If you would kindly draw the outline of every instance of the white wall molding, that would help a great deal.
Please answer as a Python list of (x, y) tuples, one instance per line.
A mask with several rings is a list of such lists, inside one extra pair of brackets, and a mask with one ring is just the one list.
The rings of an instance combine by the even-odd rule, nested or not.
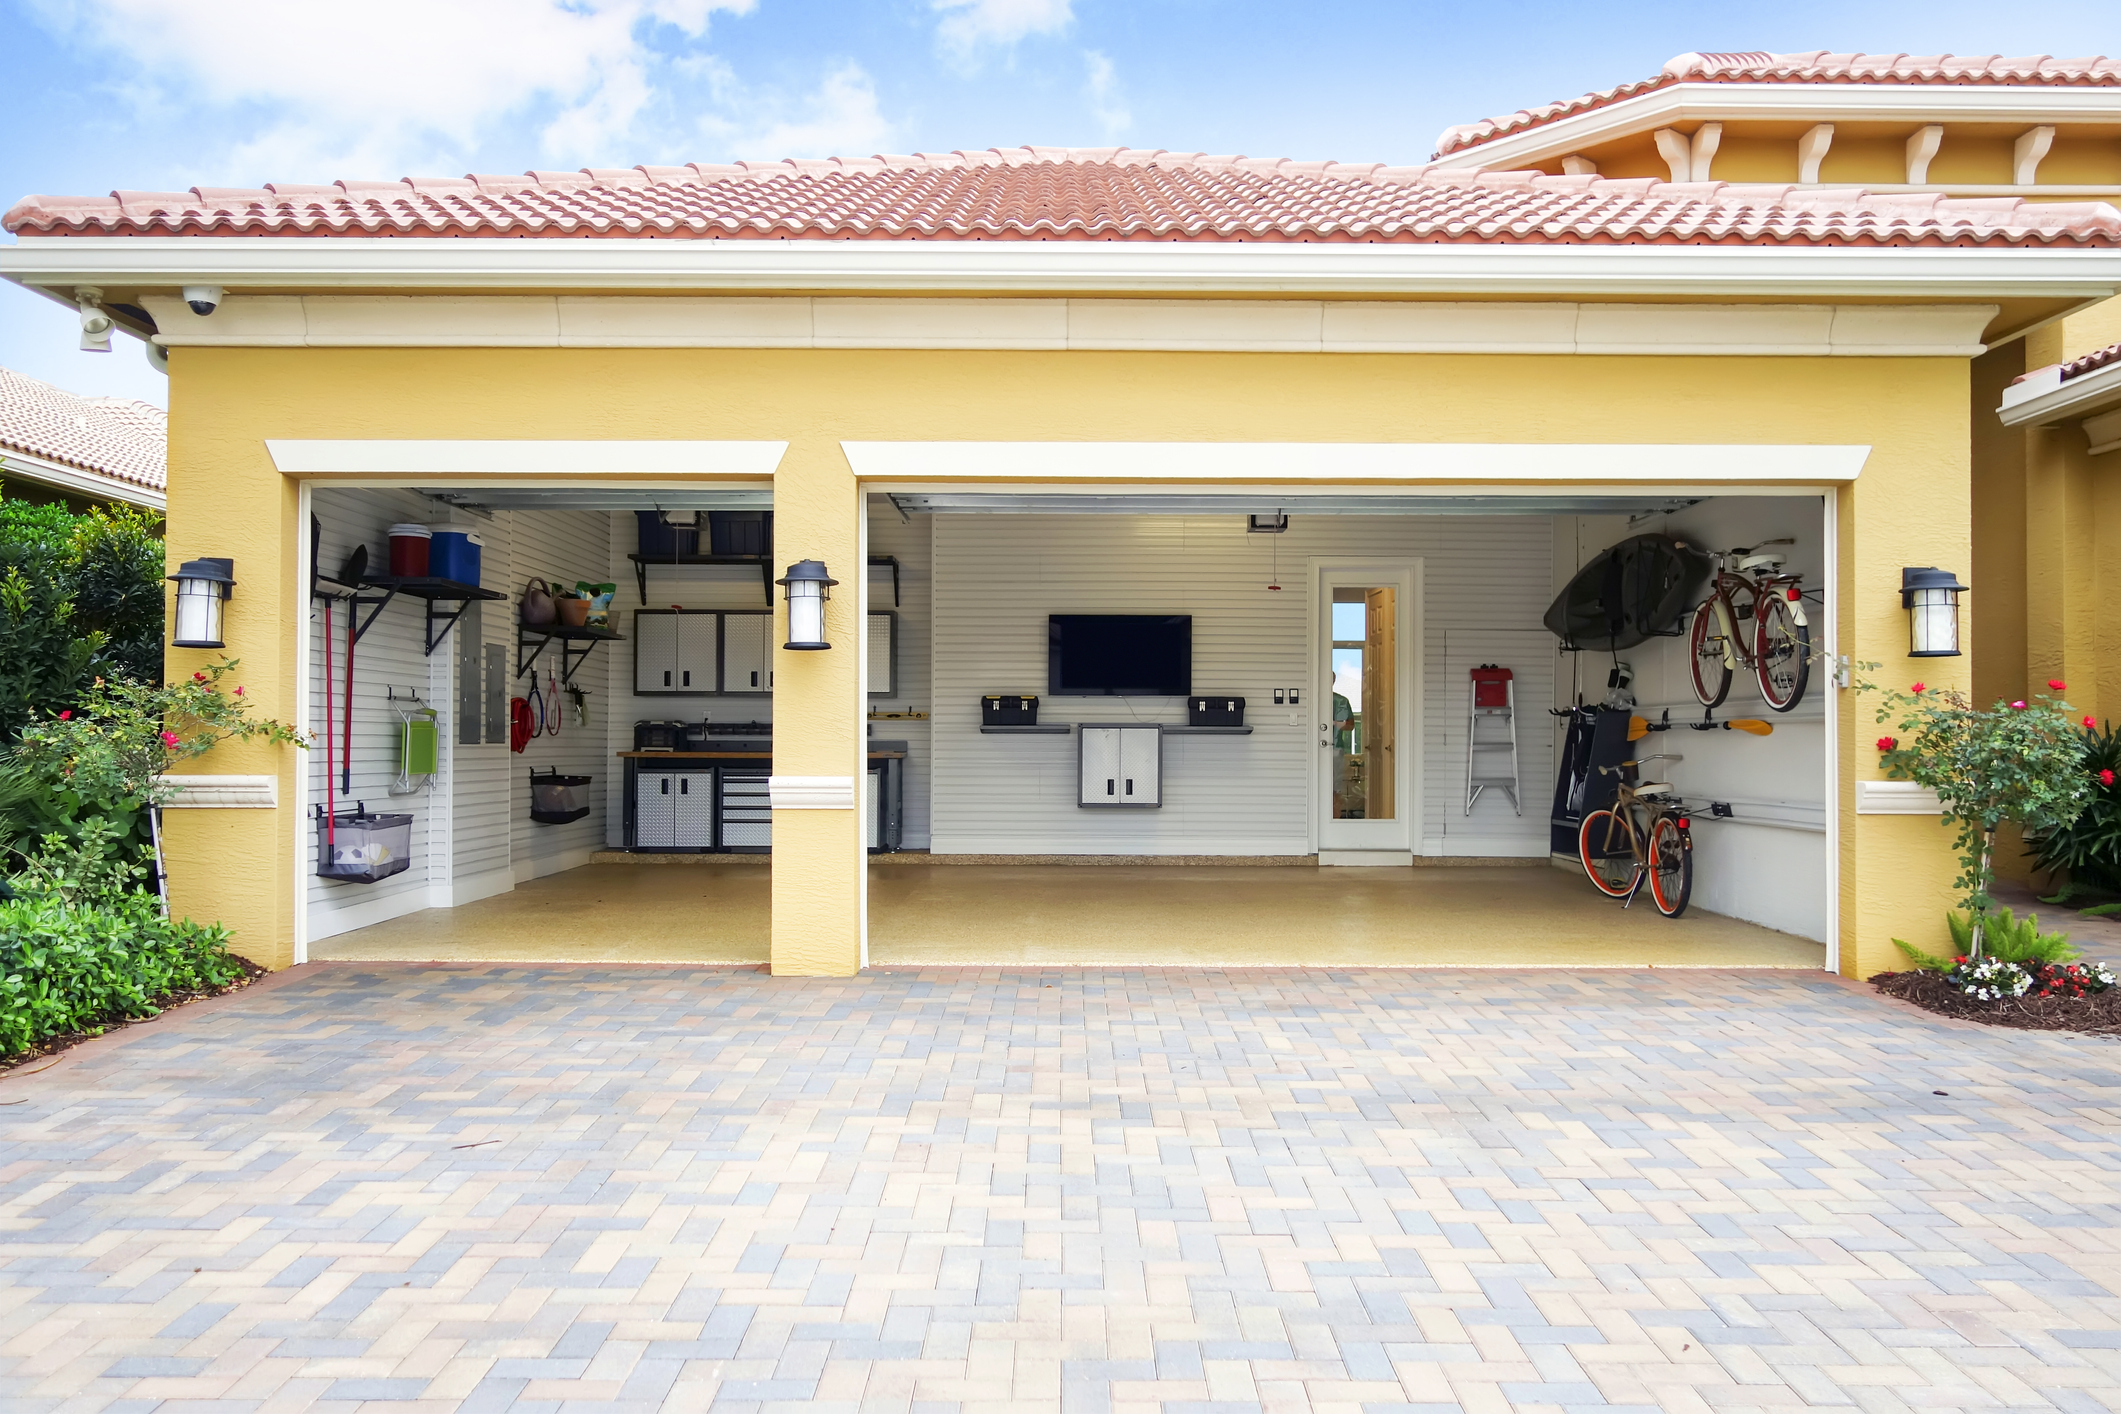
[(1993, 304), (1934, 305), (1523, 303), (1279, 300), (752, 298), (585, 296), (472, 296), (231, 295), (211, 320), (191, 315), (178, 300), (148, 297), (170, 346), (357, 347), (524, 347), (873, 348), (1358, 353), (1506, 353), (1972, 357), (1984, 351), (1981, 335), (1998, 310)]
[(788, 444), (764, 441), (608, 440), (468, 440), (372, 439), (342, 440), (267, 439), (266, 447), (280, 473), (303, 476), (580, 476), (645, 477), (670, 476), (770, 480)]
[(851, 776), (796, 776), (772, 775), (768, 782), (771, 805), (774, 810), (798, 809), (851, 810), (856, 806), (855, 778)]
[(2112, 412), (2087, 418), (2083, 425), (2089, 445), (2089, 454), (2098, 455), (2121, 449), (2121, 409)]
[[(339, 290), (381, 304), (409, 292), (538, 291), (614, 294), (881, 293), (1212, 294), (1307, 298), (1325, 294), (1621, 296), (1991, 299), (2009, 296), (2102, 297), (2121, 287), (2121, 252), (2100, 248), (2051, 247), (1429, 242), (971, 241), (967, 240), (369, 239), (23, 236), (0, 250), (0, 276), (49, 293), (84, 285), (136, 289), (156, 317), (160, 341), (178, 345), (230, 322), (234, 301), (259, 288), (309, 292), (275, 297), (294, 301)], [(495, 314), (489, 337), (536, 341), (559, 319), (557, 303), (542, 312)], [(172, 296), (187, 283), (221, 283), (230, 297), (213, 316), (196, 316)], [(308, 321), (283, 303), (276, 319)]]
[(1441, 167), (1498, 170), (1521, 167), (1563, 154), (1579, 152), (1620, 137), (1686, 122), (1902, 122), (1920, 124), (1955, 122), (2051, 124), (2121, 122), (2121, 90), (2022, 85), (1865, 84), (1691, 82), (1671, 85), (1447, 154), (1436, 163)]
[(2033, 371), (2006, 388), (1997, 413), (2005, 425), (2050, 425), (2091, 415), (2121, 403), (2121, 361), (2064, 382), (2061, 376), (2063, 366), (2057, 363)]
[(1457, 481), (1643, 484), (1780, 483), (1827, 484), (1856, 481), (1869, 453), (1869, 446), (1816, 445), (1076, 442), (848, 442), (840, 443), (856, 475), (865, 480), (938, 484), (961, 480), (1001, 485), (1024, 482), (1192, 482), (1347, 483)]
[(161, 783), (176, 790), (177, 794), (163, 803), (163, 809), (276, 809), (278, 804), (277, 793), (278, 777), (271, 775), (165, 775), (160, 778)]
[(1856, 783), (1856, 808), (1858, 814), (1880, 815), (1889, 814), (1934, 816), (1943, 814), (1941, 802), (1933, 789), (1913, 782), (1886, 780), (1861, 780)]

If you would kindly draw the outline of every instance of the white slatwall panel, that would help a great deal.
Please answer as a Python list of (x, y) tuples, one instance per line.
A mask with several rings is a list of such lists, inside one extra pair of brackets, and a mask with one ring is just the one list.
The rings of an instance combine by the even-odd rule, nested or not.
[[(400, 599), (385, 608), (354, 650), (353, 769), (351, 793), (338, 789), (336, 770), (332, 784), (342, 809), (362, 800), (371, 812), (413, 814), (413, 863), (405, 872), (371, 885), (318, 879), (313, 828), (305, 854), (310, 906), (309, 937), (319, 939), (428, 906), (430, 887), (446, 888), (450, 879), (448, 801), (435, 792), (393, 798), (388, 790), (397, 773), (395, 731), (398, 719), (387, 703), (386, 687), (420, 689), (424, 701), (441, 711), (442, 758), (446, 782), (454, 732), (449, 657), (446, 649), (431, 659), (422, 656), (424, 625), (420, 601)], [(428, 520), (433, 505), (412, 492), (318, 489), (312, 500), (321, 528), (318, 562), (327, 575), (336, 575), (355, 544), (368, 544), (371, 569), (387, 568), (386, 526), (399, 520)], [(312, 800), (326, 800), (323, 621), (321, 606), (311, 606), (312, 644), (309, 666), (312, 712), (307, 728), (319, 737), (307, 755)], [(331, 712), (335, 723), (334, 758), (344, 739), (346, 605), (333, 608)]]
[[(1522, 644), (1551, 599), (1551, 524), (1547, 517), (1298, 517), (1284, 536), (1252, 536), (1235, 517), (955, 515), (935, 517), (933, 848), (948, 853), (1132, 853), (1291, 854), (1308, 850), (1315, 702), (1293, 713), (1271, 707), (1272, 688), (1308, 684), (1306, 559), (1404, 555), (1424, 559), (1426, 655), (1424, 844), (1458, 853), (1544, 854), (1544, 815), (1507, 824), (1477, 816), (1479, 848), (1454, 849), (1466, 826), (1444, 807), (1463, 793), (1463, 756), (1449, 754), (1448, 694), (1439, 683), (1449, 653), (1503, 662), (1502, 644)], [(1190, 613), (1194, 619), (1194, 690), (1244, 695), (1254, 733), (1247, 737), (1171, 737), (1165, 743), (1165, 806), (1154, 812), (1087, 812), (1074, 806), (1075, 738), (980, 735), (978, 697), (991, 692), (1046, 693), (1045, 620), (1056, 613)], [(1182, 701), (1045, 697), (1041, 722), (1183, 720)], [(1550, 772), (1551, 755), (1528, 743), (1526, 774)], [(1282, 590), (1267, 587), (1274, 558)]]
[[(1724, 822), (1697, 815), (1693, 902), (1702, 908), (1819, 941), (1826, 939), (1830, 902), (1825, 891), (1825, 701), (1831, 691), (1817, 662), (1804, 700), (1787, 716), (1765, 709), (1754, 677), (1738, 674), (1716, 718), (1754, 717), (1771, 721), (1774, 734), (1764, 739), (1740, 732), (1675, 730), (1650, 736), (1639, 752), (1682, 754), (1681, 763), (1658, 763), (1657, 778), (1671, 780), (1688, 801), (1732, 800), (1738, 818)], [(1789, 569), (1802, 573), (1807, 588), (1824, 584), (1823, 512), (1817, 499), (1794, 497), (1732, 497), (1709, 500), (1680, 513), (1631, 528), (1621, 517), (1583, 517), (1564, 524), (1560, 563), (1582, 565), (1608, 546), (1635, 533), (1663, 532), (1715, 550), (1793, 535)], [(1700, 720), (1701, 710), (1691, 691), (1685, 638), (1656, 639), (1619, 654), (1634, 667), (1636, 696), (1653, 719), (1668, 705), (1674, 721)], [(1579, 667), (1585, 698), (1600, 700), (1613, 655), (1586, 652)], [(1773, 803), (1749, 812), (1818, 825), (1817, 834), (1743, 822), (1748, 808), (1739, 802)], [(1823, 644), (1824, 608), (1807, 600), (1817, 652)], [(1562, 696), (1569, 692), (1565, 664)]]
[[(933, 570), (933, 516), (904, 519), (886, 503), (871, 510), (869, 531), (871, 555), (893, 555), (900, 561), (899, 646), (899, 679), (895, 697), (869, 699), (876, 710), (928, 710), (931, 705)], [(930, 847), (931, 721), (882, 721), (873, 724), (872, 737), (881, 740), (902, 740), (907, 743), (902, 820), (902, 847), (921, 850)], [(888, 571), (879, 571), (870, 581), (870, 607), (875, 610), (893, 609)]]
[[(590, 727), (576, 727), (564, 685), (560, 694), (564, 714), (559, 734), (535, 737), (523, 754), (510, 756), (510, 818), (513, 843), (512, 858), (516, 879), (525, 880), (586, 862), (587, 853), (601, 847), (606, 836), (607, 788), (619, 763), (611, 754), (608, 725), (614, 708), (611, 688), (613, 663), (630, 663), (630, 642), (597, 645), (575, 673), (574, 683), (589, 693)], [(611, 514), (591, 511), (501, 512), (495, 518), (505, 526), (508, 548), (505, 579), (487, 574), (488, 587), (506, 589), (510, 602), (488, 606), (487, 614), (503, 623), (511, 675), (516, 667), (515, 620), (523, 587), (532, 576), (569, 589), (578, 581), (621, 583), (622, 599), (634, 591), (630, 576), (614, 577), (610, 567)], [(567, 825), (545, 826), (530, 820), (529, 771), (553, 769), (595, 777), (592, 785), (577, 789), (578, 802), (591, 807), (591, 814)], [(557, 642), (546, 647), (534, 668), (542, 681), (563, 671)], [(532, 681), (528, 676), (511, 678), (510, 696), (527, 696)]]
[[(456, 873), (450, 897), (437, 903), (457, 904), (513, 888), (509, 816), (510, 788), (516, 761), (504, 742), (459, 747), (451, 782), (453, 858)], [(483, 588), (508, 591), (513, 518), (502, 513), (467, 518), (483, 538), (481, 577)], [(484, 603), (479, 613), (481, 642), (502, 645), (511, 666), (514, 643), (511, 599)], [(453, 644), (445, 644), (434, 657), (454, 661)]]

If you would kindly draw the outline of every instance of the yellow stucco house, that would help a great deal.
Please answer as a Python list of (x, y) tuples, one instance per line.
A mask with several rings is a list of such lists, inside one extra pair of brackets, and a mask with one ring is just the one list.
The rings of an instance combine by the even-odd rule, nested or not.
[[(1681, 56), (1656, 78), (1446, 133), (1430, 163), (1398, 166), (1058, 148), (23, 199), (0, 273), (148, 337), (169, 359), (171, 563), (233, 561), (218, 629), (259, 706), (316, 734), (309, 752), (226, 749), (168, 816), (176, 901), (270, 966), (332, 956), (767, 961), (779, 973), (846, 974), (870, 964), (1641, 962), (1886, 969), (1894, 936), (1936, 944), (1955, 869), (1931, 798), (1879, 776), (1870, 706), (1845, 686), (1849, 662), (1998, 694), (2058, 673), (2086, 711), (2121, 707), (2121, 670), (2097, 599), (2112, 540), (2115, 365), (2085, 358), (2121, 337), (2121, 68), (2112, 62), (1754, 54)], [(1556, 639), (1548, 609), (1604, 550), (1646, 536), (1717, 552), (1772, 546), (1773, 595), (1807, 632), (1778, 689), (1743, 661), (1720, 703), (1699, 700), (1703, 647), (1682, 604), (1650, 638), (1608, 651)], [(1693, 815), (1693, 909), (1673, 920), (1599, 896), (1569, 845), (1598, 718), (1671, 726), (1636, 745)], [(1971, 582), (1959, 654), (1911, 663), (1904, 569)], [(605, 598), (547, 604), (539, 586), (617, 585)], [(222, 650), (173, 646), (172, 671)]]

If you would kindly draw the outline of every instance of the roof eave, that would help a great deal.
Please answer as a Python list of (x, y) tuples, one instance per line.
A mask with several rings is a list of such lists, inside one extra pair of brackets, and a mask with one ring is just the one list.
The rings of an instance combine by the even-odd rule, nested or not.
[(1337, 295), (1793, 296), (1976, 299), (2031, 297), (2098, 298), (2121, 292), (2121, 248), (2078, 245), (1890, 246), (1617, 244), (1074, 242), (401, 239), (381, 238), (41, 237), (0, 248), (0, 277), (31, 288), (166, 287), (205, 282), (236, 290), (327, 293), (480, 291), (649, 293), (1220, 294), (1295, 298)]
[(0, 448), (0, 476), (30, 482), (95, 501), (113, 501), (159, 512), (166, 510), (166, 494), (152, 488), (99, 471), (76, 467), (14, 448)]
[(2121, 363), (2114, 363), (2067, 381), (2060, 381), (2060, 365), (2038, 370), (2007, 389), (1997, 415), (2006, 426), (2047, 426), (2081, 419), (2121, 408)]
[(2121, 87), (2078, 88), (1984, 85), (1761, 83), (1690, 82), (1665, 86), (1508, 133), (1435, 157), (1434, 166), (1453, 169), (1512, 170), (1582, 151), (1625, 136), (1692, 121), (1933, 122), (2021, 122), (2033, 125), (2121, 120)]

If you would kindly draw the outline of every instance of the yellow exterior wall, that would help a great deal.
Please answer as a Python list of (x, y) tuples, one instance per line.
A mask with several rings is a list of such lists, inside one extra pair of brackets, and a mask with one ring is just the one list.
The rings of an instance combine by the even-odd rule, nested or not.
[[(306, 607), (294, 579), (295, 499), (263, 447), (265, 438), (775, 439), (791, 444), (776, 480), (778, 558), (820, 557), (851, 582), (859, 567), (861, 500), (839, 440), (1073, 440), (1499, 442), (1865, 443), (1875, 446), (1859, 482), (1841, 492), (1841, 650), (1856, 660), (1884, 660), (1888, 680), (1905, 673), (1905, 618), (1897, 602), (1900, 566), (1969, 564), (1968, 369), (1962, 360), (1398, 355), (686, 350), (182, 350), (172, 360), (171, 556), (234, 553), (240, 580), (228, 638), (267, 710), (292, 715), (295, 628)], [(1847, 729), (1840, 744), (1844, 971), (1861, 976), (1893, 964), (1892, 935), (1940, 948), (1952, 864), (1934, 819), (1854, 815), (1852, 779), (1877, 775), (1869, 706), (1844, 695)], [(274, 967), (292, 960), (293, 753), (282, 752), (279, 812), (190, 812), (172, 849), (186, 911), (230, 923), (245, 954)], [(846, 974), (858, 966), (862, 851), (852, 812), (776, 813), (775, 970)], [(863, 711), (852, 653), (780, 654), (776, 667), (776, 770), (788, 774), (859, 775)], [(856, 644), (856, 596), (843, 587), (828, 620), (835, 640)], [(278, 860), (277, 878), (244, 865), (216, 871), (206, 850), (225, 841), (244, 851), (214, 857)], [(1968, 686), (1970, 659), (1925, 663), (1928, 681)], [(199, 771), (264, 769), (248, 757), (202, 760)]]

